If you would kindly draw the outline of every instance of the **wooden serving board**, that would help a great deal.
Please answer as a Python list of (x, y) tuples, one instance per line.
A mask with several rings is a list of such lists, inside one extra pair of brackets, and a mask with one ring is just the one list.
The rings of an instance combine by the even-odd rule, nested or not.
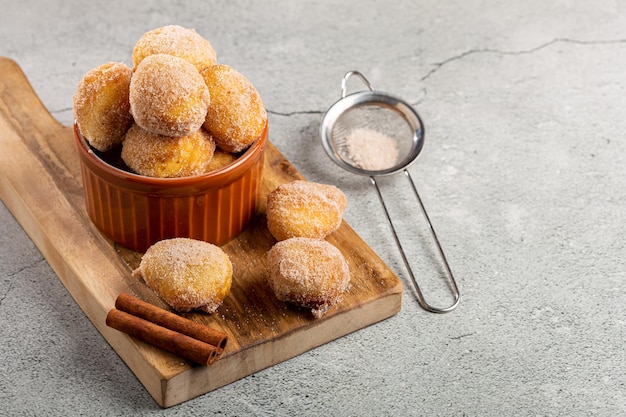
[[(265, 254), (275, 242), (266, 228), (264, 198), (257, 217), (251, 226), (238, 237), (222, 247), (234, 263), (233, 289), (222, 306), (213, 314), (189, 313), (184, 316), (222, 331), (229, 336), (228, 345), (220, 358), (209, 367), (194, 364), (105, 326), (105, 318), (120, 293), (127, 292), (163, 308), (168, 308), (142, 281), (132, 278), (131, 272), (138, 264), (141, 255), (114, 244), (99, 233), (88, 218), (85, 209), (79, 162), (70, 127), (59, 124), (42, 104), (18, 65), (12, 59), (0, 58), (0, 197), (44, 255), (66, 288), (95, 326), (143, 384), (159, 405), (169, 407), (215, 389), (393, 315), (400, 311), (403, 287), (396, 275), (345, 222), (328, 240), (340, 249), (348, 261), (352, 277), (352, 286), (343, 299), (320, 319), (314, 319), (309, 311), (293, 307), (277, 300), (266, 285)], [(266, 155), (264, 171), (263, 198), (277, 185), (303, 177), (270, 142)]]

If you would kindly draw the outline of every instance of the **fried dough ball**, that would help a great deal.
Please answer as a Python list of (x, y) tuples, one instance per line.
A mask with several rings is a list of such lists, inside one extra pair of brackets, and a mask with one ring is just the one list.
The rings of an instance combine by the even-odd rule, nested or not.
[(136, 69), (143, 59), (150, 55), (161, 53), (176, 56), (186, 60), (191, 63), (200, 71), (208, 67), (216, 64), (216, 53), (209, 41), (201, 36), (193, 29), (189, 29), (176, 25), (168, 25), (146, 32), (137, 42), (132, 52), (133, 69)]
[(310, 308), (314, 316), (320, 318), (328, 309), (339, 301), (343, 293), (348, 289), (350, 282), (350, 273), (348, 265), (342, 254), (335, 246), (324, 240), (305, 238), (291, 238), (277, 243), (267, 252), (268, 270), (268, 283), (279, 300), (289, 302), (301, 307)]
[(122, 146), (121, 157), (128, 167), (135, 173), (149, 177), (172, 178), (203, 174), (212, 159), (215, 148), (215, 143), (209, 134), (202, 128), (189, 135), (181, 137), (171, 137), (151, 133), (135, 124), (126, 133)]
[(218, 148), (216, 148), (212, 159), (207, 167), (206, 172), (214, 171), (220, 169), (233, 162), (237, 159), (235, 155), (231, 153), (222, 150)]
[(143, 256), (139, 266), (133, 273), (133, 277), (140, 278), (176, 311), (185, 312), (196, 309), (209, 313), (214, 312), (221, 304), (230, 291), (233, 271), (232, 264), (227, 254), (219, 247), (203, 241), (186, 238), (174, 238), (160, 241), (150, 246)]
[(340, 227), (347, 202), (345, 194), (335, 186), (299, 180), (277, 186), (268, 196), (266, 213), (268, 229), (275, 239), (279, 241), (294, 237), (305, 237), (323, 239)]
[(129, 97), (132, 114), (136, 123), (143, 128), (151, 132), (167, 136), (184, 136), (196, 131), (201, 127), (205, 119), (210, 100), (209, 91), (201, 75), (193, 65), (184, 59), (165, 54), (155, 54), (144, 58), (135, 70), (131, 79)]
[(247, 78), (231, 67), (220, 64), (208, 68), (202, 71), (202, 76), (210, 92), (211, 100), (203, 127), (212, 134), (218, 146), (225, 151), (234, 153), (242, 151), (251, 145), (261, 134), (267, 121), (267, 112), (257, 90)]
[(80, 81), (73, 97), (73, 113), (80, 131), (92, 147), (100, 151), (107, 151), (121, 143), (123, 136), (133, 123), (133, 119), (130, 111), (129, 92), (132, 70), (122, 63), (110, 62), (89, 70)]

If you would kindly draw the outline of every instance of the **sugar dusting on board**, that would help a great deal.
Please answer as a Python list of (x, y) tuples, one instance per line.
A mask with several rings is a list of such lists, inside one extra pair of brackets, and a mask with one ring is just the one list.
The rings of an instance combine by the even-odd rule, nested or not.
[(377, 171), (392, 168), (396, 164), (399, 152), (397, 142), (392, 138), (382, 133), (372, 129), (366, 128), (355, 128), (345, 137), (346, 147), (349, 157), (355, 165), (362, 169), (373, 171)]

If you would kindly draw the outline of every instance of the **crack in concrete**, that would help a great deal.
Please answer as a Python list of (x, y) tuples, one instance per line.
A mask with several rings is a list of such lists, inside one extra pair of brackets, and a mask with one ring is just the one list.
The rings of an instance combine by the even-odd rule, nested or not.
[(24, 266), (13, 272), (8, 273), (5, 278), (9, 281), (9, 285), (7, 289), (4, 293), (0, 295), (0, 307), (2, 307), (3, 302), (8, 296), (14, 286), (14, 281), (11, 279), (27, 269), (34, 268), (46, 260), (43, 258), (41, 258), (36, 261), (28, 265)]
[(68, 107), (60, 109), (51, 111), (51, 114), (58, 114), (62, 113), (74, 111), (72, 107)]
[[(434, 64), (433, 68), (420, 78), (422, 82), (426, 81), (441, 69), (452, 62), (459, 61), (471, 55), (484, 54), (494, 54), (506, 56), (525, 55), (534, 53), (559, 43), (566, 43), (580, 45), (598, 45), (621, 44), (626, 44), (626, 39), (598, 40), (580, 40), (568, 38), (556, 38), (532, 48), (523, 50), (513, 51), (486, 48), (472, 49), (461, 53)], [(268, 114), (277, 116), (288, 117), (298, 115), (320, 115), (327, 111), (311, 110), (306, 110), (287, 112), (274, 111), (267, 109)], [(422, 97), (415, 102), (410, 104), (415, 107), (425, 101), (428, 94), (426, 87), (422, 87)]]
[(565, 43), (581, 45), (595, 45), (618, 44), (626, 43), (626, 39), (600, 40), (593, 41), (579, 40), (567, 38), (556, 38), (532, 48), (524, 50), (512, 51), (493, 49), (488, 48), (472, 49), (451, 57), (443, 61), (434, 64), (434, 67), (423, 76), (421, 77), (421, 81), (425, 81), (443, 67), (452, 62), (458, 61), (472, 55), (481, 54), (514, 55), (524, 55), (534, 53), (559, 43)]
[(4, 301), (7, 297), (9, 293), (10, 293), (13, 287), (13, 281), (11, 280), (9, 280), (9, 285), (6, 292), (0, 296), (0, 306), (1, 308)]
[(308, 110), (299, 111), (287, 112), (282, 112), (274, 111), (267, 109), (266, 110), (268, 114), (272, 114), (278, 116), (288, 117), (296, 115), (303, 115), (309, 114), (318, 115), (324, 113), (324, 111)]
[(462, 334), (458, 336), (454, 337), (450, 337), (451, 340), (459, 340), (463, 338), (472, 336), (476, 334), (476, 332), (471, 332), (473, 333)]

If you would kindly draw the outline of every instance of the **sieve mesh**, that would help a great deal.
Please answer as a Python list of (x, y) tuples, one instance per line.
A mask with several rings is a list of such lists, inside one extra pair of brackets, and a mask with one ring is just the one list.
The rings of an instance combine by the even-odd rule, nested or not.
[(403, 162), (404, 156), (409, 155), (414, 145), (414, 133), (404, 116), (394, 108), (388, 106), (383, 103), (368, 103), (355, 106), (348, 109), (339, 116), (333, 125), (330, 137), (332, 145), (339, 157), (352, 166), (369, 171), (377, 171), (393, 168)]

